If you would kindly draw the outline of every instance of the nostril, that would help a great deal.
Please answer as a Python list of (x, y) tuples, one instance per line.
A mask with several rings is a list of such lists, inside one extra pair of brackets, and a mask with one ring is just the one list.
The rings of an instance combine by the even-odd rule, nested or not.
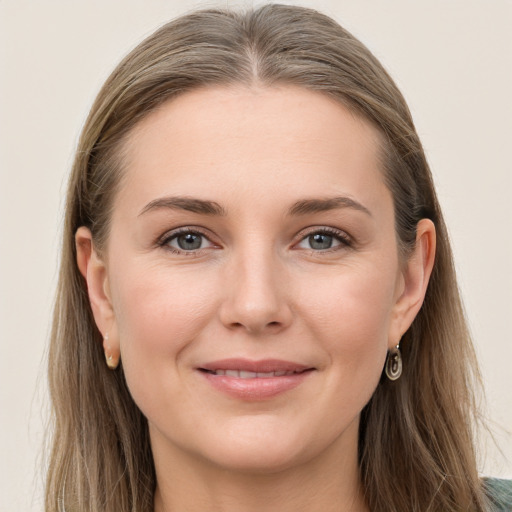
[(260, 326), (249, 322), (246, 325), (242, 322), (233, 322), (228, 326), (232, 329), (242, 329), (246, 330), (251, 333), (254, 333), (266, 331), (273, 332), (277, 331), (283, 327), (283, 323), (278, 321), (272, 321)]
[(254, 298), (250, 295), (244, 298), (236, 296), (230, 297), (224, 300), (219, 311), (219, 317), (223, 325), (229, 329), (234, 330), (245, 330), (253, 334), (267, 331), (269, 333), (275, 334), (288, 325), (292, 319), (292, 315), (285, 300), (269, 300), (263, 296)]

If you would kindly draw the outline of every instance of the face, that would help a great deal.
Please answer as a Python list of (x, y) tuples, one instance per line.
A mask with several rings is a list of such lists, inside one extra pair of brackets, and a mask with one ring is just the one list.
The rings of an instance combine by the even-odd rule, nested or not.
[(115, 202), (108, 245), (102, 261), (101, 285), (104, 295), (93, 308), (100, 330), (109, 332), (111, 351), (119, 351), (130, 392), (149, 422), (153, 452), (196, 458), (226, 468), (263, 471), (280, 469), (318, 459), (326, 453), (356, 453), (359, 416), (378, 384), (388, 348), (397, 344), (413, 317), (408, 272), (398, 256), (392, 196), (384, 183), (378, 160), (379, 136), (373, 127), (324, 95), (288, 86), (277, 88), (213, 88), (190, 92), (167, 103), (136, 126), (126, 144), (125, 176)]

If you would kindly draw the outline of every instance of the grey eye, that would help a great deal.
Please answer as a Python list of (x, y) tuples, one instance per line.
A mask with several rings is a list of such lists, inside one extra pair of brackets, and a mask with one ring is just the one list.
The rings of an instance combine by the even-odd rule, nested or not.
[(206, 240), (204, 236), (198, 233), (188, 232), (190, 233), (185, 233), (174, 236), (169, 242), (169, 246), (185, 251), (190, 251), (197, 250), (203, 248), (206, 244)]
[(343, 246), (347, 247), (351, 245), (342, 232), (338, 233), (322, 230), (312, 232), (301, 240), (297, 246), (298, 248), (316, 251), (326, 251), (330, 249), (342, 248)]
[(311, 248), (317, 250), (323, 250), (328, 249), (332, 247), (334, 238), (330, 235), (323, 233), (317, 233), (307, 237), (308, 243)]
[(190, 233), (188, 234), (181, 235), (176, 238), (179, 247), (184, 250), (192, 250), (199, 249), (202, 244), (202, 236), (200, 235)]

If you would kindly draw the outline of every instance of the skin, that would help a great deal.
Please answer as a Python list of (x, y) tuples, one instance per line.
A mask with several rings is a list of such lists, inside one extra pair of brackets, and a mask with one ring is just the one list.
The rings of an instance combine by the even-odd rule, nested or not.
[[(436, 251), (434, 225), (428, 220), (419, 221), (416, 249), (408, 261), (400, 261), (394, 227), (393, 201), (378, 164), (379, 134), (371, 125), (324, 95), (294, 87), (210, 88), (189, 92), (167, 103), (136, 126), (125, 145), (126, 165), (122, 186), (115, 202), (108, 245), (99, 257), (88, 229), (80, 227), (76, 236), (79, 268), (86, 278), (93, 312), (100, 332), (110, 334), (103, 347), (114, 362), (121, 358), (131, 394), (148, 419), (157, 477), (155, 511), (340, 511), (366, 511), (357, 466), (357, 443), (360, 412), (378, 385), (388, 348), (395, 347), (421, 307)], [(243, 400), (216, 390), (197, 368), (203, 363), (233, 357), (289, 360), (314, 368), (298, 387), (264, 400)], [(222, 208), (222, 215), (177, 208), (175, 197), (213, 201)], [(179, 228), (199, 233), (200, 249), (181, 250), (174, 230)], [(320, 210), (296, 211), (298, 201), (345, 198)], [(319, 248), (310, 237), (321, 234), (329, 248)]]

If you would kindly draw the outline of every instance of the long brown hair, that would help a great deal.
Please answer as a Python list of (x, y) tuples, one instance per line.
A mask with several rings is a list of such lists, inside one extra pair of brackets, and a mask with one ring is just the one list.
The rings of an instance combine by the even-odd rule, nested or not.
[(220, 10), (199, 11), (180, 18), (162, 27), (138, 46), (117, 67), (99, 93), (82, 132), (69, 183), (60, 274), (49, 357), (49, 381), (54, 410), (53, 442), (47, 480), (46, 511), (152, 512), (155, 480), (147, 423), (128, 392), (122, 368), (112, 373), (104, 364), (100, 334), (93, 321), (85, 284), (76, 264), (74, 234), (79, 226), (88, 226), (100, 251), (108, 237), (110, 212), (122, 177), (122, 142), (136, 124), (166, 100), (196, 88), (222, 84), (292, 84), (326, 94), (375, 125), (382, 132), (382, 169), (394, 199), (397, 239), (404, 258), (414, 246), (417, 221), (425, 217), (434, 221), (437, 232), (436, 262), (422, 309), (401, 342), (404, 371), (400, 380), (392, 382), (383, 377), (361, 417), (359, 443), (360, 475), (370, 510), (409, 512), (483, 510), (485, 500), (477, 473), (473, 443), (473, 421), (477, 412), (472, 390), (478, 374), (456, 282), (449, 241), (427, 163), (407, 105), (391, 78), (367, 48), (330, 18), (307, 8), (269, 5), (243, 13)]

